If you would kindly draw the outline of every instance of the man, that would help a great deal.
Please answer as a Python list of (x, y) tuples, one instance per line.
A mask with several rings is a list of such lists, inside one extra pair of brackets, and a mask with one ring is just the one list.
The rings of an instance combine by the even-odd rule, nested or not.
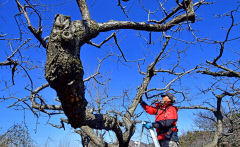
[(157, 136), (159, 143), (161, 147), (178, 147), (178, 139), (177, 130), (178, 132), (176, 125), (178, 117), (177, 114), (178, 108), (172, 105), (176, 101), (176, 97), (172, 94), (173, 93), (167, 92), (161, 95), (162, 99), (159, 103), (155, 103), (155, 106), (151, 106), (147, 105), (144, 101), (140, 101), (141, 105), (146, 112), (152, 115), (156, 115), (155, 118), (155, 122), (151, 123), (146, 123), (145, 126), (148, 129), (152, 127), (156, 128)]

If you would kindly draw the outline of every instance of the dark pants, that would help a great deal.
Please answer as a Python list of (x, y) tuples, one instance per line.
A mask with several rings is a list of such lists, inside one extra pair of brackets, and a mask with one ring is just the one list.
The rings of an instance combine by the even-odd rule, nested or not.
[(179, 140), (178, 137), (177, 132), (170, 132), (172, 133), (165, 136), (165, 140), (159, 140), (159, 143), (161, 147), (179, 147), (179, 143), (178, 145)]
[(159, 143), (161, 147), (179, 147), (177, 142), (169, 140), (159, 140)]

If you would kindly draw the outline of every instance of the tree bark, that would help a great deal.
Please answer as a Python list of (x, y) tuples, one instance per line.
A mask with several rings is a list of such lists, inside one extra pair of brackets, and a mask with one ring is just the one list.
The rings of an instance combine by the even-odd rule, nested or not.
[(62, 104), (63, 109), (69, 120), (69, 122), (74, 129), (83, 125), (84, 125), (86, 106), (87, 106), (87, 102), (85, 98), (85, 91), (83, 79), (84, 72), (82, 64), (80, 58), (80, 47), (86, 42), (92, 38), (96, 37), (98, 33), (97, 27), (98, 25), (93, 20), (77, 21), (71, 22), (71, 18), (69, 16), (65, 16), (57, 14), (55, 17), (55, 21), (53, 27), (49, 40), (47, 47), (47, 61), (45, 67), (45, 76), (51, 87), (56, 90), (58, 96)]
[(205, 147), (216, 147), (218, 143), (218, 141), (221, 136), (223, 129), (223, 116), (221, 110), (221, 105), (222, 99), (224, 96), (222, 95), (221, 99), (219, 96), (217, 99), (217, 109), (214, 113), (214, 114), (217, 119), (217, 123), (216, 130), (214, 134), (213, 140), (211, 142), (204, 146)]

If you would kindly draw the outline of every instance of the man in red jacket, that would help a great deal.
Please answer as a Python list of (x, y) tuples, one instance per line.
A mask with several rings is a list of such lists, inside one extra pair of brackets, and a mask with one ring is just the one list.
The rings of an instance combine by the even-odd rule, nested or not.
[(149, 129), (149, 128), (153, 127), (156, 128), (157, 136), (159, 143), (161, 146), (162, 147), (177, 147), (178, 145), (178, 139), (177, 130), (178, 132), (176, 125), (178, 117), (177, 114), (178, 108), (172, 105), (176, 101), (176, 97), (172, 94), (173, 93), (167, 92), (161, 95), (162, 99), (159, 103), (155, 103), (155, 106), (151, 106), (147, 105), (144, 101), (140, 101), (141, 105), (146, 112), (152, 115), (156, 115), (155, 118), (155, 122), (145, 124), (145, 127)]

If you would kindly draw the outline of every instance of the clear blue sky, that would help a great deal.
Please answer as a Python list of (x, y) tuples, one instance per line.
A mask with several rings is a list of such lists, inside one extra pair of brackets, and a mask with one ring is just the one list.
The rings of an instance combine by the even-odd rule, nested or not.
[[(21, 123), (25, 121), (33, 138), (39, 145), (43, 146), (47, 141), (50, 146), (55, 146), (62, 142), (62, 144), (73, 141), (77, 144), (80, 139), (78, 135), (74, 134), (72, 129), (69, 126), (65, 131), (54, 128), (47, 124), (48, 117), (46, 116), (36, 119), (32, 113), (26, 110), (24, 115), (24, 111), (16, 111), (11, 108), (7, 108), (13, 101), (0, 103), (0, 131), (4, 131), (15, 123)], [(111, 80), (109, 84), (109, 95), (114, 96), (121, 95), (123, 90), (130, 89), (130, 98), (136, 94), (136, 90), (143, 78), (138, 72), (136, 63), (129, 63), (125, 66), (117, 61), (117, 57), (113, 57), (105, 61), (101, 69), (101, 73), (108, 75)], [(222, 14), (236, 8), (236, 1), (231, 1), (219, 0), (211, 6), (203, 6), (196, 12), (197, 18), (202, 20), (192, 25), (194, 30), (200, 30), (197, 34), (200, 37), (207, 37), (211, 39), (223, 40), (222, 34), (225, 32), (219, 29), (223, 26), (230, 26), (229, 19), (220, 20), (215, 18), (215, 14)], [(125, 55), (128, 60), (136, 60), (147, 55), (146, 62), (142, 70), (149, 63), (162, 47), (162, 43), (160, 39), (160, 33), (153, 33), (153, 45), (147, 45), (142, 38), (136, 36), (139, 32), (146, 38), (149, 36), (144, 32), (125, 30), (118, 32), (118, 39)], [(117, 7), (117, 0), (106, 0), (102, 1), (94, 0), (89, 2), (89, 7), (92, 18), (98, 22), (105, 22), (111, 20), (128, 20), (122, 13), (119, 7)], [(80, 12), (75, 1), (68, 1), (62, 5), (54, 7), (53, 5), (61, 3), (60, 1), (52, 0), (46, 3), (53, 6), (41, 10), (49, 12), (44, 14), (44, 36), (48, 35), (54, 19), (54, 14), (59, 13), (71, 16), (72, 20), (81, 20)], [(100, 49), (87, 45), (83, 45), (81, 53), (81, 57), (85, 71), (85, 77), (94, 73), (97, 67), (97, 57), (103, 58), (107, 52), (113, 51), (119, 54), (116, 46), (112, 47), (114, 41), (112, 40)], [(16, 4), (12, 1), (8, 0), (0, 0), (0, 32), (8, 34), (7, 38), (18, 38), (18, 29), (14, 17), (17, 12)], [(217, 49), (213, 46), (207, 46), (191, 45), (185, 55), (181, 64), (189, 69), (200, 63), (208, 59), (214, 59)], [(179, 110), (179, 118), (178, 125), (180, 133), (189, 130), (193, 129), (193, 111), (189, 110)], [(44, 67), (45, 59), (45, 50), (42, 48), (22, 48), (22, 54), (30, 56), (40, 67)], [(24, 88), (29, 82), (28, 78), (23, 77), (23, 72), (16, 77), (16, 86), (9, 91), (17, 97), (26, 97), (29, 93)], [(188, 76), (182, 80), (186, 87), (192, 88), (190, 96), (196, 95), (194, 88), (199, 87), (206, 88), (208, 77), (203, 80), (199, 77)], [(136, 21), (147, 21), (147, 15), (143, 13), (142, 9), (136, 0), (131, 1), (127, 8), (130, 8), (130, 19)], [(11, 81), (11, 69), (8, 67), (0, 67), (0, 97), (4, 96), (8, 96), (8, 91), (2, 91), (4, 84), (3, 80)], [(34, 70), (30, 73), (34, 75), (33, 83), (35, 88), (45, 83), (43, 68), (42, 70)], [(4, 61), (11, 53), (9, 46), (5, 41), (0, 41), (0, 62)], [(41, 93), (48, 102), (52, 102), (57, 95), (54, 91), (49, 88)], [(159, 77), (154, 78), (149, 87), (155, 87), (160, 88), (164, 86)], [(181, 50), (186, 46), (186, 44), (172, 40), (170, 47)], [(99, 43), (111, 34), (112, 32), (102, 33), (92, 41)], [(193, 38), (190, 32), (184, 31), (179, 35), (183, 39), (190, 41)], [(167, 67), (175, 62), (174, 58), (170, 58), (162, 63), (160, 67)], [(151, 6), (156, 6), (156, 1), (152, 0), (146, 3), (146, 7), (152, 11), (155, 9)], [(141, 118), (147, 120), (154, 121), (154, 116), (149, 116), (144, 114)], [(59, 124), (59, 119), (54, 117), (49, 120), (54, 123)], [(138, 136), (139, 128), (138, 128), (135, 136), (131, 139), (138, 140)], [(193, 102), (197, 103), (202, 98), (194, 97), (196, 99)], [(143, 110), (139, 107), (136, 111), (140, 112)], [(155, 16), (155, 17), (160, 19), (162, 16)], [(30, 34), (28, 38), (34, 38)], [(227, 59), (228, 55), (223, 57)], [(172, 7), (170, 4), (168, 7)]]

